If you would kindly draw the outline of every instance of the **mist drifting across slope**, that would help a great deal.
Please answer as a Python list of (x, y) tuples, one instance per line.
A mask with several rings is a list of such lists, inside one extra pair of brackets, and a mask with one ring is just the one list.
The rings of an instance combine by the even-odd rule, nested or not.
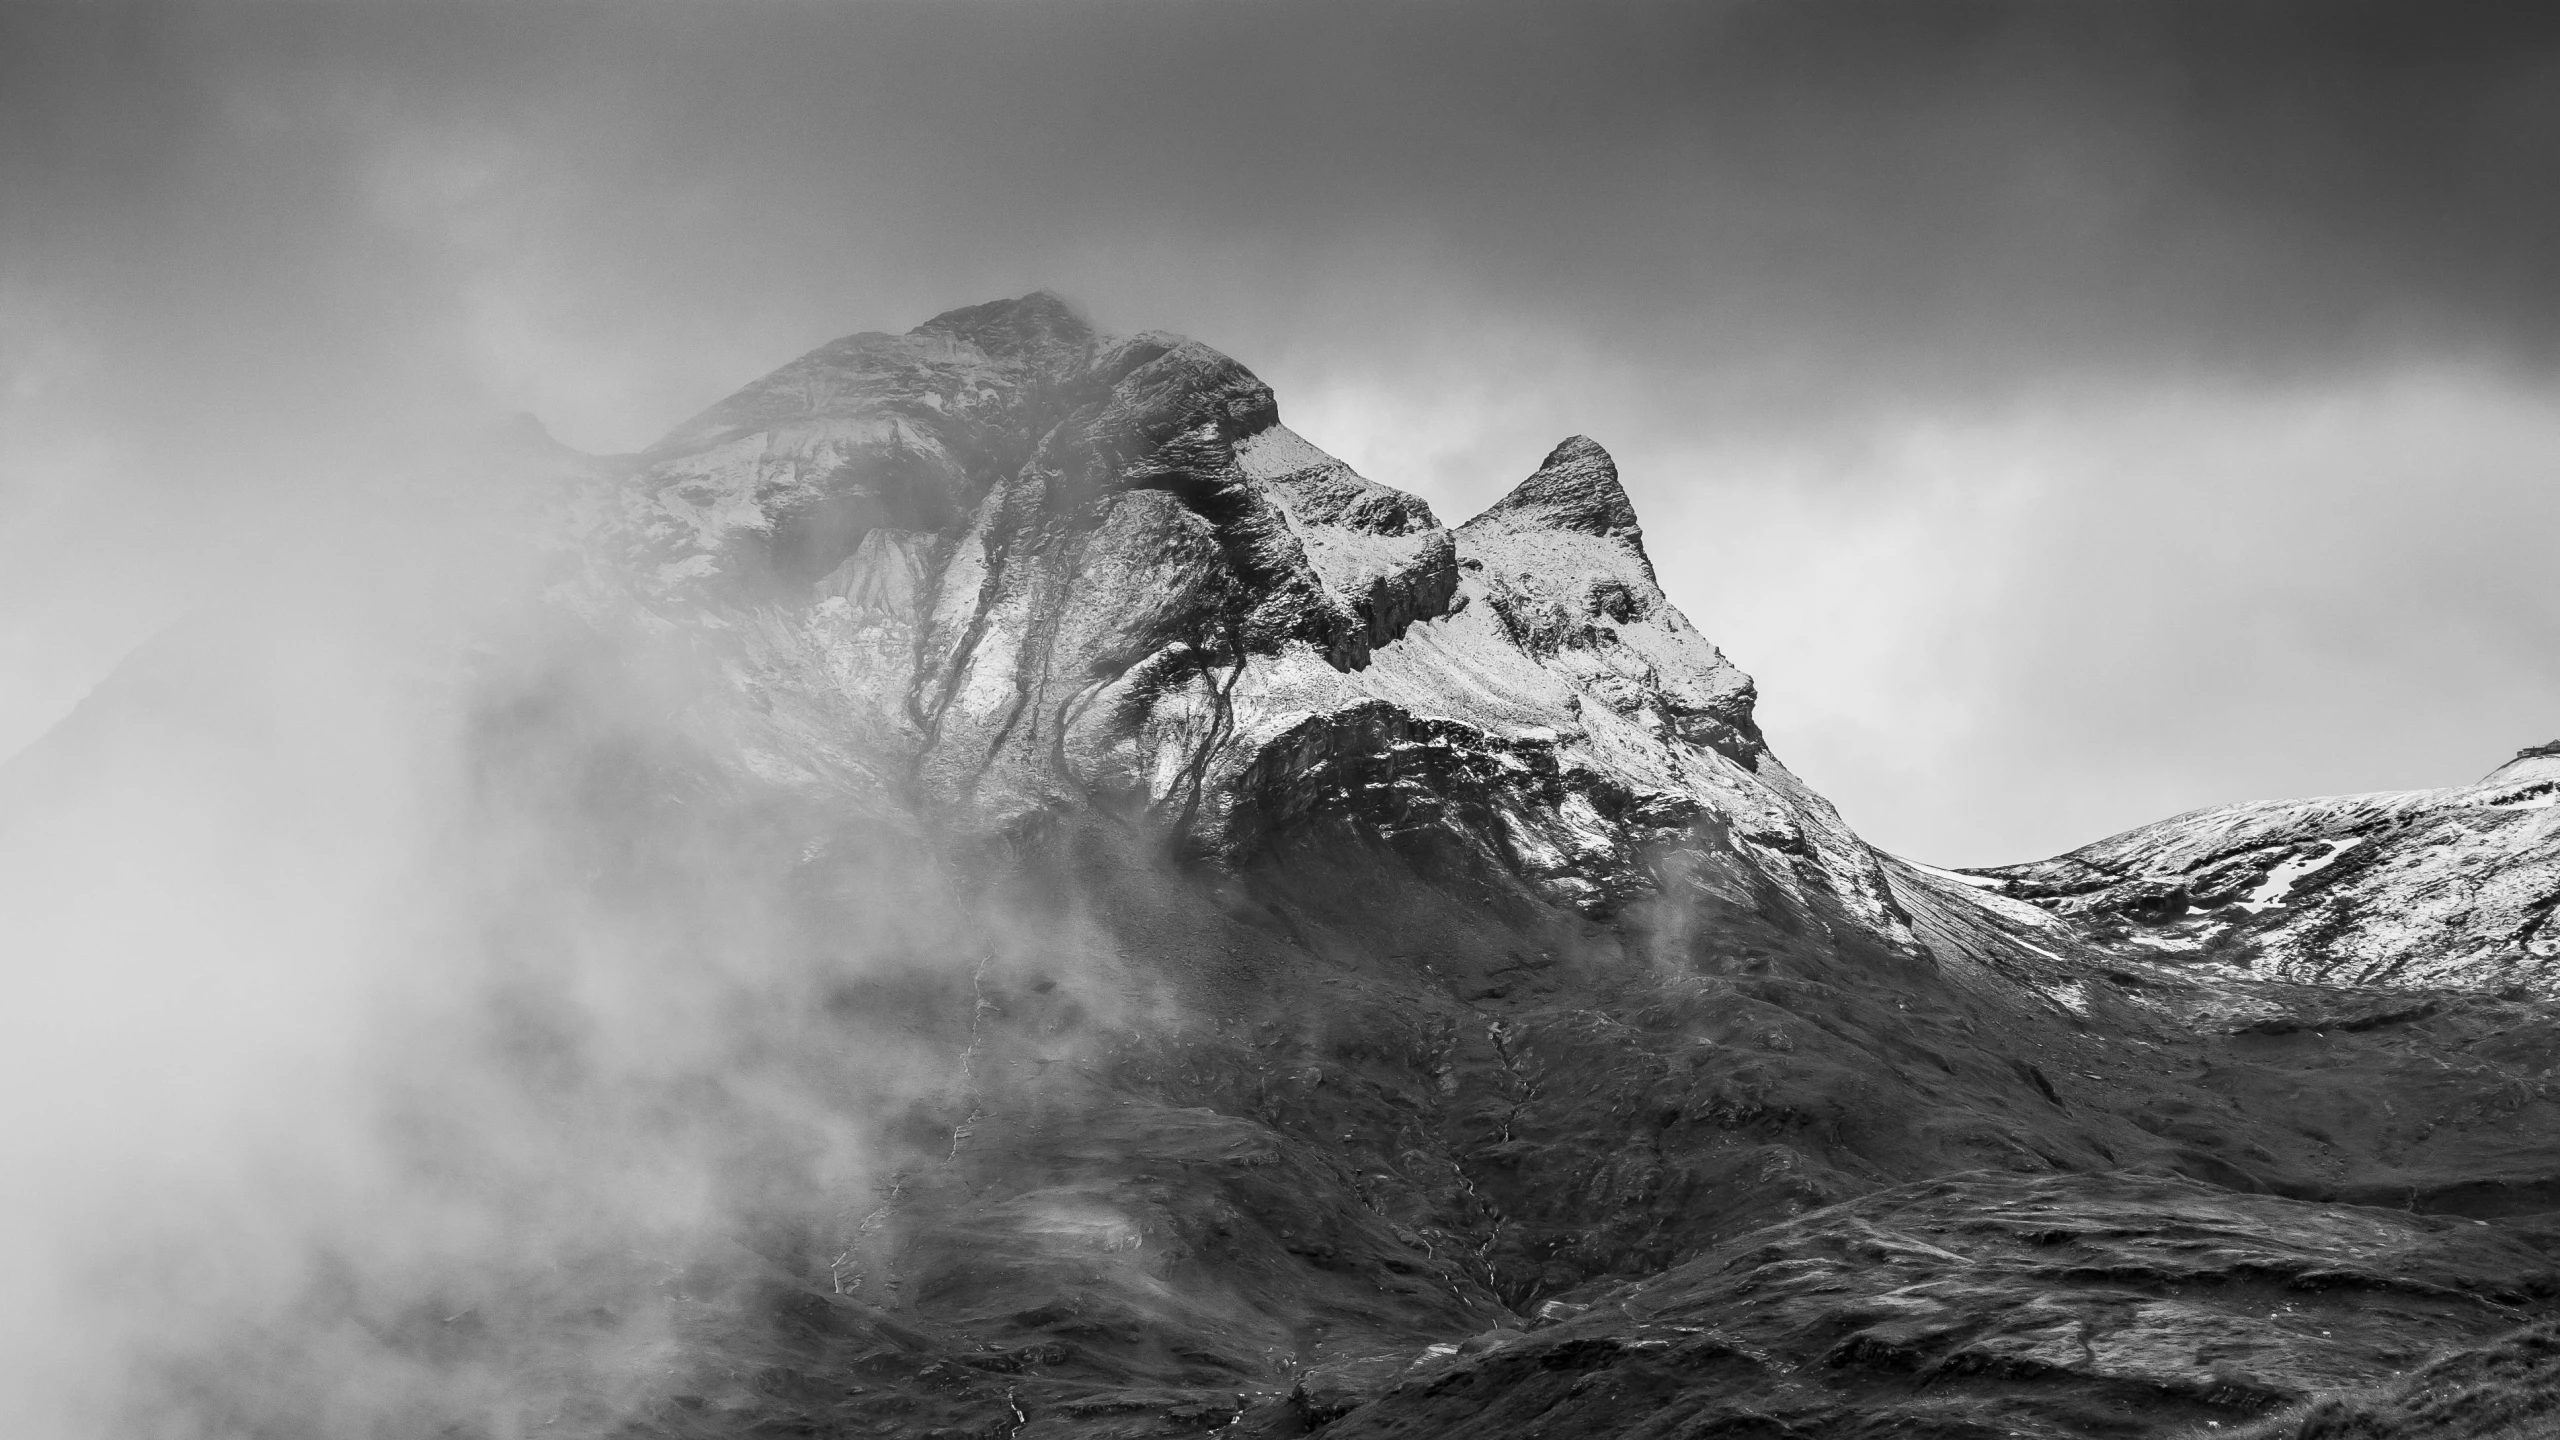
[[(571, 1433), (603, 1429), (705, 1363), (687, 1337), (755, 1298), (763, 1276), (848, 1249), (884, 1169), (910, 1157), (909, 1109), (957, 1103), (966, 1082), (940, 1032), (969, 1013), (936, 997), (1011, 944), (1000, 908), (957, 905), (908, 821), (727, 792), (690, 712), (726, 683), (695, 651), (580, 602), (576, 552), (545, 544), (567, 494), (554, 457), (444, 451), (367, 502), (311, 511), (231, 589), (143, 648), (58, 731), (0, 772), (0, 939), (19, 987), (0, 1029), (13, 1164), (0, 1192), (0, 1268), (17, 1303), (2, 1341), (16, 1430), (31, 1437)], [(1045, 964), (1073, 954), (1074, 936), (1048, 929)], [(922, 992), (862, 997), (917, 973)]]

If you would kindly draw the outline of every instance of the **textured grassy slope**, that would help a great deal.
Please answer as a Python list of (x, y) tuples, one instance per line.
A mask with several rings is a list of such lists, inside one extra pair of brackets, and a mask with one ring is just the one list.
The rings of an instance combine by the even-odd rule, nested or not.
[(2388, 1383), (2326, 1396), (2245, 1427), (2210, 1432), (2234, 1440), (2544, 1440), (2560, 1432), (2560, 1322), (2544, 1322), (2513, 1332), (2480, 1347), (2448, 1354)]

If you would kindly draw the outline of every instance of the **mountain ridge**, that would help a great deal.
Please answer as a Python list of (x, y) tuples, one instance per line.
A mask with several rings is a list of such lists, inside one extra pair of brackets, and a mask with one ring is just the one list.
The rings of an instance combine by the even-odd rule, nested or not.
[(2004, 895), (2029, 901), (2065, 918), (2100, 943), (2191, 963), (2298, 981), (2528, 988), (2548, 994), (2560, 980), (2560, 928), (2552, 922), (2560, 887), (2560, 766), (2546, 747), (2531, 747), (2468, 786), (2207, 807), (2136, 828), (2046, 861), (1969, 870)]

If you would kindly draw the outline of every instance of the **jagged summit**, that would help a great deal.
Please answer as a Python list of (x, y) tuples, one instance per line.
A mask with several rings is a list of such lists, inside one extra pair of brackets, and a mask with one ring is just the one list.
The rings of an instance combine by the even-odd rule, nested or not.
[(1466, 524), (1466, 528), (1518, 528), (1531, 526), (1572, 530), (1641, 544), (1641, 531), (1633, 505), (1620, 482), (1614, 460), (1602, 446), (1585, 435), (1572, 435), (1556, 446), (1541, 463), (1539, 469), (1493, 505)]

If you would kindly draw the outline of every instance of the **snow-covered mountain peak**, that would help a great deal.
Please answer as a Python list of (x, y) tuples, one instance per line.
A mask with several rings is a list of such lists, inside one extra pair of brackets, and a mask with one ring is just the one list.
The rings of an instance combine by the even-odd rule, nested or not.
[(1454, 532), (1420, 499), (1366, 477), (1283, 426), (1272, 390), (1232, 357), (1174, 334), (1101, 335), (1060, 298), (1041, 293), (947, 312), (904, 335), (857, 334), (816, 349), (718, 403), (658, 445), (601, 510), (630, 593), (662, 623), (722, 635), (758, 704), (745, 748), (820, 785), (862, 773), (963, 800), (996, 821), (1063, 803), (1137, 804), (1212, 850), (1238, 854), (1330, 814), (1457, 835), (1535, 887), (1587, 909), (1611, 906), (1649, 886), (1641, 856), (1704, 825), (1777, 888), (1895, 926), (1874, 857), (1768, 751), (1752, 718), (1753, 686), (1663, 594), (1613, 459), (1587, 436), (1570, 437), (1504, 499)]

